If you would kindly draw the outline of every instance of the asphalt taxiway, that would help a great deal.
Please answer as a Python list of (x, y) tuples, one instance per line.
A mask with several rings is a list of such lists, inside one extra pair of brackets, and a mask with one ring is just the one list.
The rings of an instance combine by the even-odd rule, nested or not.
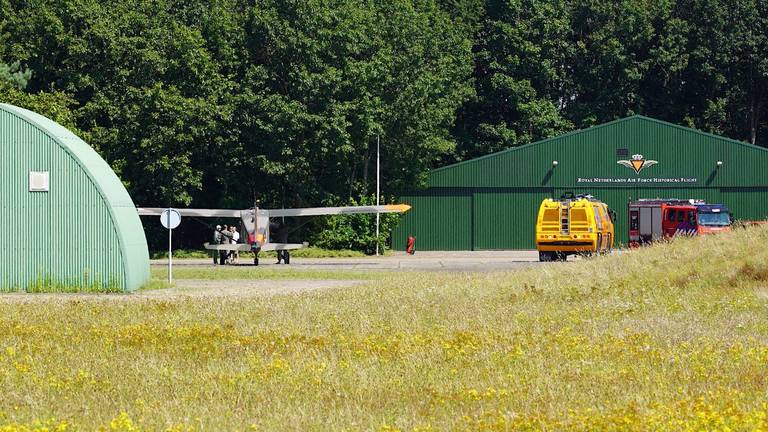
[[(418, 252), (413, 255), (397, 252), (378, 257), (372, 256), (349, 258), (311, 258), (291, 257), (290, 267), (297, 269), (320, 269), (331, 270), (335, 269), (346, 270), (352, 269), (359, 270), (388, 270), (392, 271), (403, 270), (428, 271), (484, 271), (517, 269), (539, 264), (537, 250), (518, 250), (516, 251), (442, 251), (438, 252), (430, 251)], [(174, 259), (174, 266), (213, 266), (212, 259)], [(260, 257), (260, 267), (289, 267), (283, 264), (277, 265), (273, 257)], [(252, 254), (242, 254), (238, 265), (252, 265)], [(152, 265), (167, 265), (167, 260), (152, 260)]]

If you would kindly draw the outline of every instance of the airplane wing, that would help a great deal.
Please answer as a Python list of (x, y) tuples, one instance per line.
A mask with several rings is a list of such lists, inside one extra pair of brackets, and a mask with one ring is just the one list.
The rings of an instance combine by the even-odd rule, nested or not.
[[(315, 216), (322, 215), (359, 214), (392, 213), (402, 213), (407, 211), (412, 207), (404, 204), (397, 204), (395, 205), (365, 206), (329, 207), (303, 208), (285, 209), (276, 209), (262, 210), (268, 212), (269, 217)], [(225, 217), (240, 218), (244, 210), (224, 209), (205, 209), (183, 208), (175, 208), (182, 216), (193, 217)], [(151, 208), (139, 207), (137, 210), (140, 216), (159, 216), (166, 208)]]
[(247, 252), (252, 250), (251, 245), (247, 244), (216, 244), (204, 243), (205, 249), (209, 250), (213, 250), (236, 251)]
[(300, 249), (308, 246), (308, 243), (297, 244), (283, 243), (266, 243), (261, 247), (261, 251), (285, 250), (291, 250)]
[[(225, 217), (240, 218), (243, 210), (219, 209), (203, 209), (181, 208), (173, 208), (179, 212), (181, 216), (192, 217)], [(140, 216), (160, 216), (166, 208), (136, 208)]]
[(407, 211), (412, 207), (404, 204), (398, 204), (394, 205), (366, 206), (330, 207), (305, 208), (283, 209), (272, 209), (266, 210), (270, 217), (281, 217), (331, 215), (354, 214), (396, 213), (402, 213)]
[[(206, 250), (219, 250), (248, 252), (253, 250), (250, 244), (215, 244), (205, 243), (204, 246)], [(287, 243), (266, 243), (260, 247), (260, 251), (289, 250), (300, 249), (308, 246), (308, 243), (295, 244)]]

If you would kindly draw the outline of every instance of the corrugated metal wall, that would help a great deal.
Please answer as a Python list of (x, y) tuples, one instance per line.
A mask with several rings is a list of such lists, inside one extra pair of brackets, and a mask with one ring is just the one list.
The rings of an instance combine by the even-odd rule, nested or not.
[[(684, 184), (684, 187), (725, 187), (768, 186), (768, 171), (760, 168), (768, 159), (768, 151), (762, 148), (643, 117), (637, 116), (552, 138), (435, 170), (428, 176), (428, 187), (510, 187), (514, 188), (541, 187), (581, 187), (578, 179), (605, 178), (633, 178), (646, 180), (654, 178), (696, 178), (695, 182)], [(635, 153), (660, 162), (636, 175), (626, 167), (617, 164), (617, 160), (630, 158)], [(639, 184), (620, 184), (590, 183), (590, 187), (635, 187)], [(652, 182), (641, 187), (676, 186), (673, 184), (656, 184)], [(617, 156), (618, 149), (625, 149), (630, 153), (625, 156)], [(719, 160), (725, 163), (719, 170), (715, 163)], [(556, 160), (559, 165), (553, 169), (552, 162)]]
[(488, 189), (474, 191), (474, 223), (473, 250), (490, 250), (509, 249), (509, 245), (520, 245), (524, 247), (532, 247), (523, 245), (534, 245), (535, 237), (535, 225), (539, 205), (543, 199), (551, 197), (553, 191), (545, 189), (530, 189), (526, 190), (504, 189)]
[(396, 249), (405, 250), (407, 236), (414, 235), (417, 239), (417, 249), (428, 250), (468, 250), (472, 248), (472, 191), (456, 189), (432, 189), (423, 194), (401, 198), (401, 202), (410, 205), (419, 211), (410, 211), (404, 215), (400, 223), (393, 233), (393, 244)]
[[(24, 113), (6, 105), (0, 107), (0, 223), (3, 231), (3, 245), (0, 249), (0, 290), (34, 289), (36, 284), (61, 289), (134, 289), (147, 281), (149, 276), (148, 259), (143, 230), (129, 234), (134, 240), (122, 242), (116, 224), (115, 210), (79, 160), (55, 138), (62, 139), (19, 115)], [(48, 171), (50, 178), (50, 192), (29, 192), (29, 171)], [(138, 257), (127, 260), (122, 251), (139, 247)], [(129, 276), (125, 263), (134, 266), (135, 274)], [(146, 270), (142, 264), (141, 243), (146, 257)], [(106, 185), (102, 189), (108, 190), (116, 185)], [(133, 218), (138, 217), (133, 206)]]
[[(445, 211), (428, 197), (437, 190), (443, 191), (440, 200), (447, 203), (451, 200), (450, 191), (459, 191), (462, 198), (472, 197), (471, 210), (464, 216), (450, 214), (452, 220), (468, 220), (471, 224), (471, 238), (463, 241), (464, 249), (534, 249), (535, 214), (542, 199), (546, 197), (559, 197), (563, 192), (586, 193), (601, 199), (617, 212), (616, 239), (620, 244), (627, 241), (627, 202), (639, 198), (699, 198), (728, 205), (739, 219), (763, 219), (768, 217), (768, 203), (763, 199), (768, 188), (768, 150), (747, 144), (640, 116), (635, 116), (453, 165), (433, 171), (428, 178), (428, 189), (420, 194), (410, 213), (395, 231), (394, 247), (401, 250), (405, 245), (403, 237), (410, 233), (418, 236), (417, 247), (424, 249), (446, 249), (446, 240), (426, 236), (440, 236), (444, 230), (435, 211)], [(631, 159), (633, 154), (641, 154), (646, 159), (658, 162), (637, 173), (616, 161)], [(722, 161), (723, 165), (718, 168), (716, 161)]]

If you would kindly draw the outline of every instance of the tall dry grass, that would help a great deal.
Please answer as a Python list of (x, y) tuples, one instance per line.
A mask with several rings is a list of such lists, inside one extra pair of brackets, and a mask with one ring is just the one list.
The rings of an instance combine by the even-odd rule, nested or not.
[(768, 229), (741, 230), (727, 235), (688, 239), (586, 261), (549, 264), (525, 271), (481, 274), (445, 273), (384, 274), (355, 288), (267, 298), (113, 302), (80, 300), (66, 297), (22, 304), (0, 301), (0, 431), (65, 428), (71, 430), (512, 430), (756, 430), (768, 428)]

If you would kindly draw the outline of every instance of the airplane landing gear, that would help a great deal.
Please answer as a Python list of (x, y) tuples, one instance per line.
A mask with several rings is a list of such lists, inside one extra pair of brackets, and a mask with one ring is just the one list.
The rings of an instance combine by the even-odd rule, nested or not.
[(285, 264), (290, 264), (290, 254), (288, 250), (277, 250), (276, 252), (278, 260), (276, 264), (281, 264), (281, 262)]
[(258, 266), (259, 264), (259, 259), (260, 247), (252, 247), (252, 251), (254, 255), (254, 260), (253, 262), (254, 266)]

